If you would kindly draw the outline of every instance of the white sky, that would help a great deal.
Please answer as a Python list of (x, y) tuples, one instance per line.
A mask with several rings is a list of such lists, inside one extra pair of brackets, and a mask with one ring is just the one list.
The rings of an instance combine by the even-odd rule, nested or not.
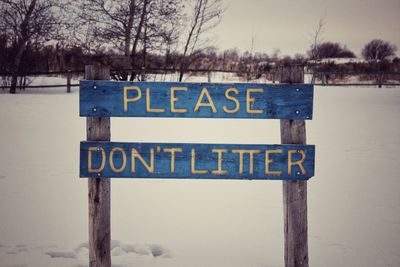
[(365, 44), (372, 39), (379, 38), (389, 41), (394, 44), (400, 49), (400, 0), (226, 0), (227, 9), (223, 16), (221, 23), (213, 31), (213, 44), (221, 50), (237, 47), (242, 51), (250, 50), (252, 36), (254, 36), (254, 51), (271, 53), (275, 48), (279, 48), (282, 54), (293, 55), (297, 53), (305, 53), (310, 45), (310, 36), (320, 19), (325, 14), (325, 23), (323, 35), (323, 40), (337, 42), (347, 45), (356, 55), (360, 55), (360, 51)]

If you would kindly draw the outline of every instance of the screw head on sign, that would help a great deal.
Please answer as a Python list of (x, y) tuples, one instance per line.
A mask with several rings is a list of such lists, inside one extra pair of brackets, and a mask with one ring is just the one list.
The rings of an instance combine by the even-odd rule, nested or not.
[(94, 112), (98, 111), (96, 110), (98, 109), (94, 107), (92, 110)]
[(101, 173), (97, 173), (97, 176), (100, 177), (101, 175)]
[(298, 88), (296, 88), (296, 92), (299, 92), (301, 90)]
[(296, 110), (295, 113), (296, 114), (298, 115), (300, 112), (299, 110)]
[(300, 175), (301, 174), (299, 170), (298, 172), (297, 170), (296, 175)]
[(97, 89), (97, 86), (95, 85), (94, 84), (93, 89)]

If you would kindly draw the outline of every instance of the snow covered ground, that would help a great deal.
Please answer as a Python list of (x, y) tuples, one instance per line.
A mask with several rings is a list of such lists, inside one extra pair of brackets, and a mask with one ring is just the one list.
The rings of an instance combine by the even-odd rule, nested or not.
[[(400, 88), (350, 87), (315, 87), (314, 120), (307, 123), (307, 143), (316, 145), (316, 176), (308, 182), (309, 253), (310, 266), (372, 266), (400, 266), (400, 157)], [(15, 95), (0, 93), (0, 266), (88, 266), (87, 180), (78, 178), (79, 141), (86, 139), (85, 119), (78, 116), (78, 95), (77, 88), (70, 94), (65, 94), (65, 87), (55, 89), (28, 89), (23, 93)], [(112, 212), (113, 266), (146, 266), (272, 267), (283, 266), (283, 214), (281, 181), (246, 181), (144, 180), (112, 179)], [(235, 143), (279, 143), (279, 121), (275, 120), (167, 119), (112, 118), (112, 141)]]

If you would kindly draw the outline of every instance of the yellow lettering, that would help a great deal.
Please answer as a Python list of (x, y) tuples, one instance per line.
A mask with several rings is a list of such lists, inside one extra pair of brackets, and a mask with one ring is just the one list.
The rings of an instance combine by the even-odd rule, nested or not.
[(253, 162), (254, 154), (260, 153), (262, 151), (260, 150), (249, 150), (239, 149), (235, 149), (231, 151), (234, 153), (239, 153), (239, 161), (240, 159), (239, 167), (239, 173), (242, 174), (243, 172), (243, 155), (246, 153), (250, 154), (249, 155), (249, 173), (252, 174), (253, 174), (254, 170)]
[(208, 170), (196, 170), (195, 167), (195, 159), (196, 155), (195, 153), (195, 149), (192, 149), (191, 152), (191, 173), (194, 174), (207, 174), (208, 172)]
[[(123, 171), (125, 169), (126, 165), (126, 154), (124, 150), (122, 148), (118, 147), (114, 147), (111, 151), (109, 157), (110, 166), (113, 172), (119, 173)], [(122, 164), (120, 168), (115, 168), (114, 162), (113, 159), (114, 154), (116, 151), (120, 152), (122, 156)]]
[[(123, 98), (124, 108), (124, 112), (127, 112), (128, 110), (128, 104), (129, 102), (133, 102), (138, 101), (141, 97), (142, 95), (141, 90), (139, 87), (135, 86), (124, 86), (123, 89)], [(128, 90), (136, 90), (137, 92), (137, 96), (133, 98), (128, 98)]]
[[(89, 147), (88, 150), (88, 172), (91, 173), (99, 173), (103, 171), (105, 166), (105, 162), (106, 156), (105, 151), (103, 148), (99, 147)], [(101, 158), (102, 156), (100, 167), (98, 168), (93, 168), (92, 165), (92, 153), (95, 152), (101, 152)]]
[(137, 158), (141, 161), (142, 165), (146, 168), (149, 173), (154, 173), (154, 150), (152, 147), (150, 150), (150, 164), (148, 164), (138, 152), (135, 148), (132, 148), (131, 168), (131, 170), (132, 174), (133, 173), (136, 171), (135, 164), (135, 159)]
[(237, 95), (239, 94), (238, 90), (235, 88), (230, 88), (225, 91), (225, 97), (229, 100), (233, 101), (235, 104), (235, 108), (233, 109), (228, 109), (224, 104), (223, 109), (226, 113), (235, 113), (239, 110), (240, 106), (238, 99), (233, 96), (229, 95), (230, 92), (232, 92), (236, 94)]
[(175, 152), (181, 152), (183, 151), (182, 148), (164, 148), (163, 151), (165, 152), (169, 152), (171, 155), (170, 167), (171, 173), (174, 173), (175, 171)]
[[(214, 113), (218, 112), (217, 111), (213, 102), (209, 94), (208, 90), (204, 87), (201, 92), (195, 107), (194, 112), (198, 112), (200, 107), (211, 107), (211, 108), (213, 112)], [(203, 99), (205, 95), (207, 99), (207, 102), (203, 103)]]
[(146, 112), (151, 112), (160, 113), (165, 112), (165, 109), (159, 108), (151, 108), (150, 93), (150, 89), (148, 88), (146, 88)]
[[(302, 165), (306, 158), (306, 154), (305, 154), (304, 150), (289, 150), (288, 153), (288, 174), (291, 175), (292, 173), (292, 166), (297, 165), (301, 170), (301, 174), (305, 176), (306, 172), (303, 165)], [(292, 155), (295, 153), (300, 153), (302, 157), (301, 158), (300, 160), (293, 162), (292, 159)]]
[(251, 93), (262, 93), (263, 91), (263, 89), (261, 88), (250, 88), (246, 90), (246, 109), (247, 113), (258, 114), (264, 113), (263, 112), (263, 110), (256, 110), (252, 109), (252, 107), (256, 99), (252, 97), (251, 98)]
[(212, 174), (223, 175), (223, 174), (227, 174), (227, 170), (223, 170), (222, 167), (222, 153), (226, 153), (228, 152), (227, 149), (212, 149), (212, 152), (218, 154), (218, 169), (212, 171)]
[(170, 102), (171, 112), (176, 113), (183, 113), (187, 112), (187, 109), (185, 109), (179, 108), (181, 109), (175, 108), (175, 103), (180, 99), (176, 97), (175, 96), (175, 91), (187, 91), (187, 88), (185, 87), (171, 87), (170, 90), (171, 97)]
[(274, 150), (266, 150), (266, 160), (265, 171), (266, 175), (281, 175), (282, 173), (282, 171), (271, 171), (269, 168), (269, 164), (273, 162), (275, 162), (268, 156), (271, 154), (279, 153), (283, 153), (283, 150), (281, 149), (276, 149)]

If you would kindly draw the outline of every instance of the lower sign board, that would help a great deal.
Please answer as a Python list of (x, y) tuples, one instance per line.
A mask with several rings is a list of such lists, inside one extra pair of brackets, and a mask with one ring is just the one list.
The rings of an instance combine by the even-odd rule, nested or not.
[(202, 144), (180, 143), (132, 143), (110, 142), (81, 142), (80, 151), (80, 177), (102, 177), (140, 178), (213, 179), (290, 180), (306, 180), (314, 175), (315, 145), (268, 145), (246, 144)]

